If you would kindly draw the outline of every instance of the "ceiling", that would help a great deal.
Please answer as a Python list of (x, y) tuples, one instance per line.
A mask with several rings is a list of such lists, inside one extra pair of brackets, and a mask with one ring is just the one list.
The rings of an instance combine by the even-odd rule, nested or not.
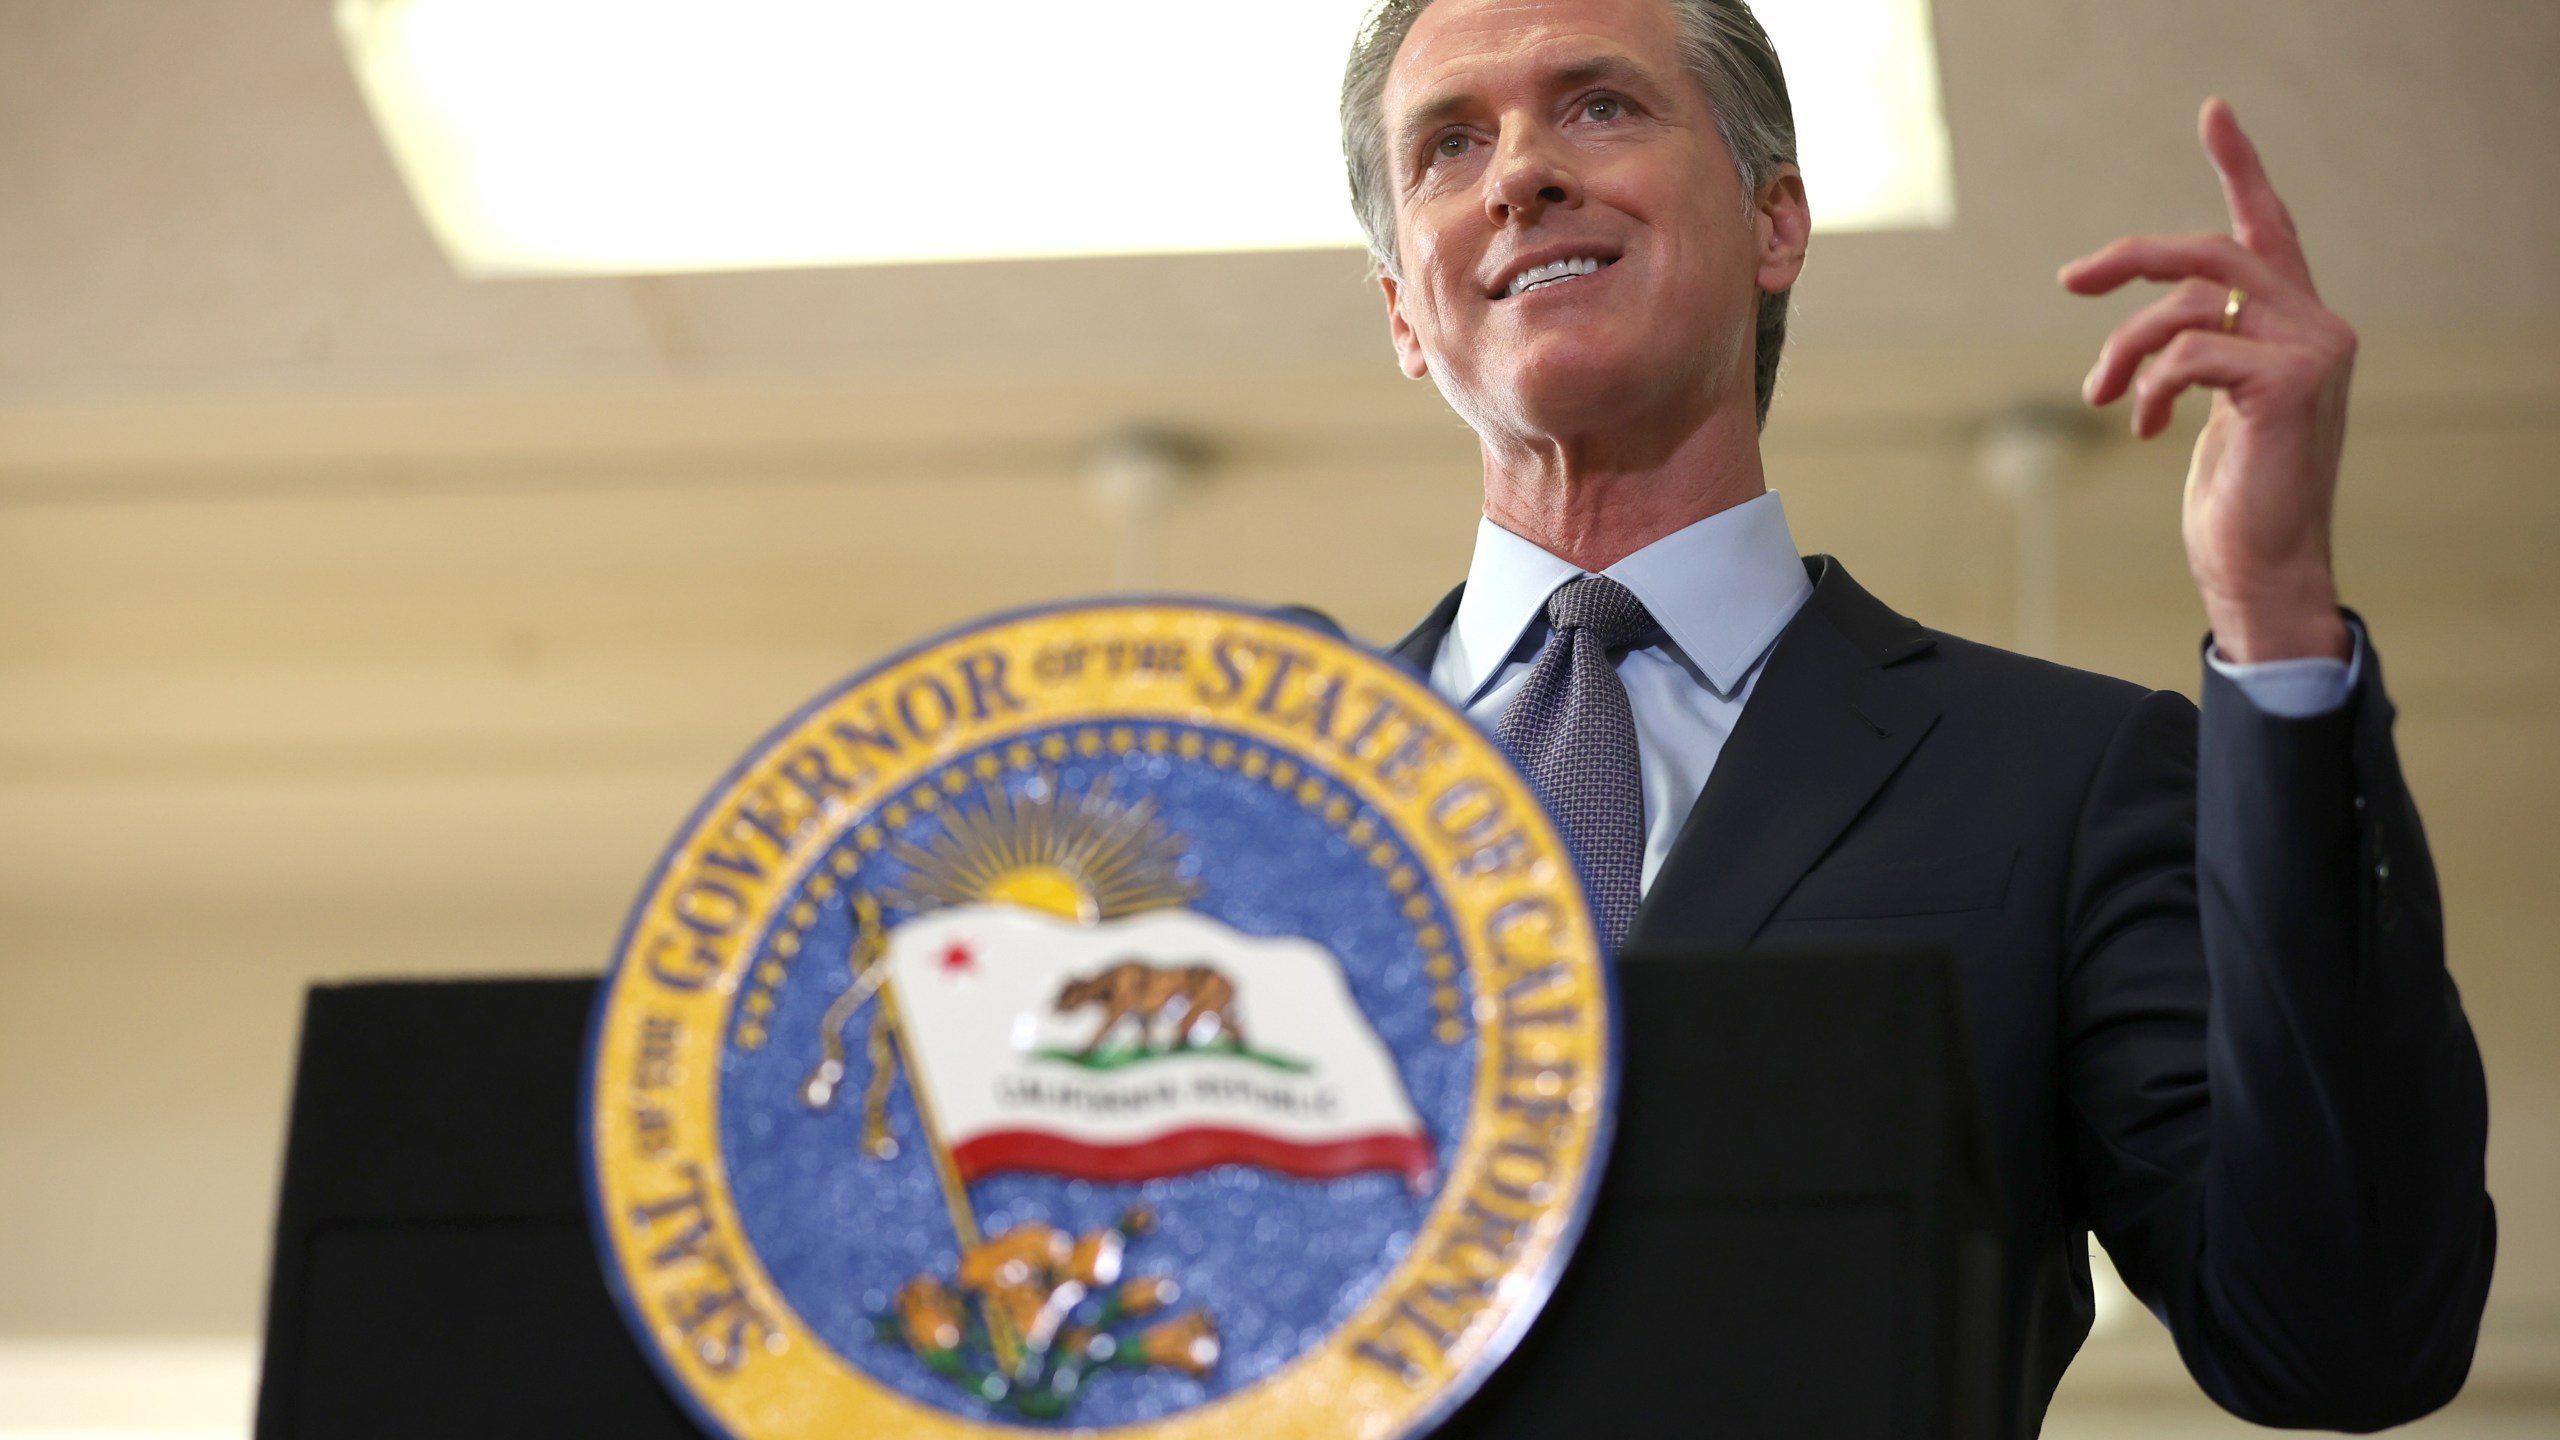
[[(462, 282), (446, 267), (395, 175), (339, 53), (325, 0), (0, 0), (0, 408), (0, 415), (223, 398), (522, 394), (807, 381), (844, 394), (941, 394), (956, 425), (987, 397), (1055, 389), (1067, 373), (1102, 407), (1210, 374), (1331, 373), (1393, 391), (1375, 299), (1349, 252), (1143, 258), (641, 278)], [(2193, 107), (2208, 92), (2231, 96), (2299, 216), (2329, 298), (2371, 335), (2551, 331), (2560, 312), (2560, 7), (2536, 0), (2150, 0), (1937, 0), (1936, 17), (1957, 172), (1960, 222), (1944, 232), (1822, 237), (1802, 290), (1798, 356), (2005, 339), (2092, 342), (2121, 305), (2072, 302), (2051, 283), (2058, 263), (2124, 230), (2212, 225), (2218, 194), (2192, 140)], [(1088, 157), (1094, 203), (1161, 178), (1113, 173), (1106, 157)]]

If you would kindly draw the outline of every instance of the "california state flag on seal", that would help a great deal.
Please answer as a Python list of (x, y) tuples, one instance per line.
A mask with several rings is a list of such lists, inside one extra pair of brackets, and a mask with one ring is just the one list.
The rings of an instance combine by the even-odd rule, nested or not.
[(1251, 936), (1190, 910), (1159, 910), (1101, 924), (1079, 924), (1010, 905), (968, 905), (931, 912), (892, 931), (885, 956), (906, 1047), (909, 1075), (964, 1180), (1015, 1170), (1098, 1180), (1143, 1180), (1228, 1164), (1249, 1164), (1308, 1179), (1389, 1170), (1421, 1186), (1434, 1169), (1433, 1147), (1386, 1047), (1354, 1001), (1337, 958), (1313, 940)]

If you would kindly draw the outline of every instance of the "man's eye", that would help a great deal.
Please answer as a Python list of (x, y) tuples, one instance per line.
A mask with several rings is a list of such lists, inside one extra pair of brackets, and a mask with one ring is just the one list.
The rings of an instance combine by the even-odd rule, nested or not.
[(1619, 117), (1624, 112), (1620, 102), (1612, 98), (1602, 97), (1587, 102), (1585, 109), (1585, 118), (1597, 121), (1608, 121)]
[(1435, 158), (1443, 159), (1454, 158), (1463, 154), (1472, 148), (1472, 138), (1462, 134), (1451, 134), (1441, 138), (1434, 147)]

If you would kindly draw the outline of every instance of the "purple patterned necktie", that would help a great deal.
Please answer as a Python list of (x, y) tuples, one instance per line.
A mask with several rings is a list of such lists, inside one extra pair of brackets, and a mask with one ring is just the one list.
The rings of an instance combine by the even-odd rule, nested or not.
[(1579, 860), (1606, 940), (1613, 952), (1623, 940), (1637, 910), (1645, 845), (1644, 813), (1637, 738), (1630, 703), (1613, 664), (1618, 653), (1658, 641), (1662, 630), (1638, 598), (1622, 584), (1602, 576), (1584, 576), (1563, 584), (1550, 595), (1544, 608), (1553, 632), (1537, 658), (1527, 682), (1504, 709), (1496, 728), (1497, 738), (1530, 777), (1564, 828)]

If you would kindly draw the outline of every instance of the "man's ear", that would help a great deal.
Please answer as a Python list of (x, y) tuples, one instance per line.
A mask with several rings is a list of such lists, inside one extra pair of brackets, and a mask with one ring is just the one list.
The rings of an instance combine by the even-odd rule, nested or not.
[(1393, 275), (1381, 275), (1380, 279), (1387, 310), (1392, 341), (1397, 353), (1403, 373), (1414, 379), (1426, 378), (1429, 374), (1428, 362), (1423, 353), (1418, 337), (1401, 311), (1399, 281)]
[(1811, 217), (1800, 170), (1794, 164), (1780, 164), (1761, 186), (1756, 202), (1755, 224), (1760, 244), (1761, 261), (1757, 284), (1764, 293), (1777, 294), (1792, 288), (1804, 269), (1810, 239)]

